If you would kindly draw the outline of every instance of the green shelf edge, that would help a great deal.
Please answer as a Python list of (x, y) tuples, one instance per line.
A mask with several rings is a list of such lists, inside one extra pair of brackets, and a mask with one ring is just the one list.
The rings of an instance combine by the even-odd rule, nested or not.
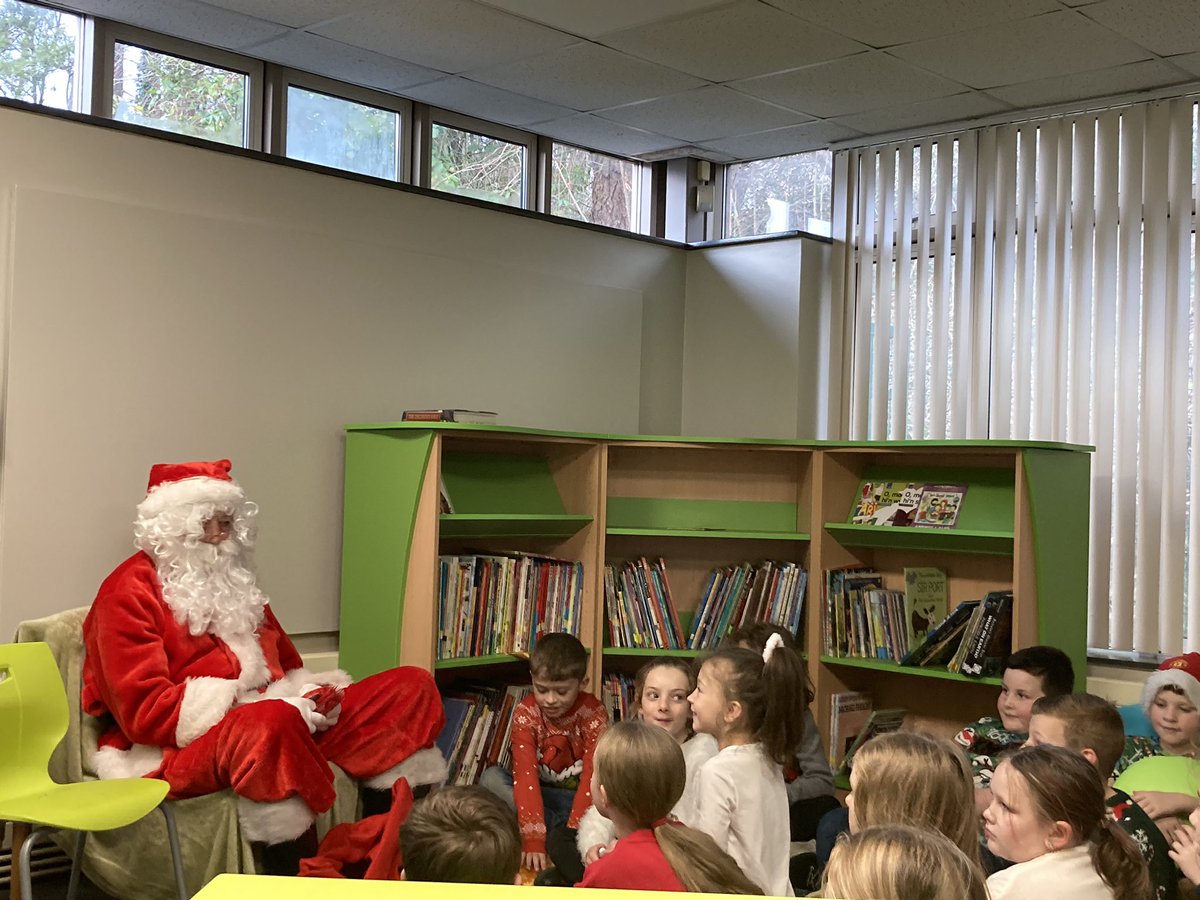
[(434, 661), (434, 669), (439, 670), (522, 662), (528, 662), (524, 658), (509, 654), (493, 654), (484, 656), (470, 657), (458, 657), (438, 660)]
[(970, 684), (978, 684), (996, 686), (1001, 686), (1001, 678), (994, 677), (973, 678), (941, 669), (900, 665), (894, 662), (864, 658), (854, 658), (832, 657), (822, 655), (819, 659), (824, 664), (874, 670), (926, 678), (931, 678), (954, 681)]
[(845, 546), (906, 550), (914, 549), (1002, 556), (1012, 556), (1014, 551), (1014, 535), (1010, 532), (999, 532), (943, 529), (898, 528), (894, 527), (840, 523), (826, 523), (824, 529)]
[(672, 649), (604, 647), (602, 653), (603, 657), (672, 657), (691, 658), (704, 653), (713, 652), (709, 649)]
[(441, 514), (438, 534), (444, 538), (511, 536), (540, 537), (568, 537), (577, 533), (593, 522), (593, 517), (585, 515), (493, 514)]
[(683, 537), (688, 538), (747, 539), (781, 541), (811, 541), (811, 534), (798, 532), (792, 533), (748, 531), (727, 531), (711, 529), (699, 530), (684, 530), (641, 528), (618, 528), (606, 528), (606, 534), (611, 536)]

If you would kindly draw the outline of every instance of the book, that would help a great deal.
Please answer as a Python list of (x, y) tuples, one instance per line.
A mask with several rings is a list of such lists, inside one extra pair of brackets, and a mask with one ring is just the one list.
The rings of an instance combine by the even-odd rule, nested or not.
[(862, 746), (878, 735), (900, 730), (907, 710), (900, 708), (888, 709), (871, 711), (867, 720), (857, 733), (853, 741), (843, 755), (835, 776), (839, 780), (848, 779), (852, 768), (854, 756)]
[(962, 602), (951, 611), (943, 621), (933, 628), (923, 642), (909, 651), (899, 664), (917, 666), (945, 663), (957, 648), (958, 644), (954, 643), (947, 654), (946, 649), (950, 642), (961, 637), (979, 603), (976, 599)]
[(837, 770), (845, 753), (852, 747), (859, 733), (870, 719), (872, 708), (872, 698), (870, 694), (857, 692), (839, 692), (831, 695), (830, 743), (829, 748), (831, 769)]
[(984, 611), (978, 628), (970, 640), (970, 645), (958, 670), (963, 674), (973, 677), (982, 677), (998, 674), (1004, 659), (1011, 651), (1011, 631), (1013, 595), (1011, 591), (989, 592), (982, 604)]
[(439, 476), (439, 512), (442, 514), (453, 514), (455, 510), (447, 489), (445, 482), (444, 477)]
[(968, 486), (964, 484), (936, 484), (923, 486), (912, 523), (914, 527), (953, 528), (956, 524), (961, 506)]
[(905, 567), (904, 572), (904, 610), (906, 622), (908, 648), (915, 648), (928, 636), (931, 627), (945, 618), (948, 598), (947, 576), (943, 570), (933, 567)]
[(911, 525), (922, 493), (922, 485), (909, 482), (877, 481), (864, 481), (860, 486), (856, 503), (849, 520), (854, 524), (866, 524), (879, 526), (904, 527)]
[(401, 422), (451, 422), (471, 424), (488, 424), (495, 423), (498, 418), (498, 413), (492, 411), (449, 408), (441, 409), (415, 409), (405, 410), (402, 414)]

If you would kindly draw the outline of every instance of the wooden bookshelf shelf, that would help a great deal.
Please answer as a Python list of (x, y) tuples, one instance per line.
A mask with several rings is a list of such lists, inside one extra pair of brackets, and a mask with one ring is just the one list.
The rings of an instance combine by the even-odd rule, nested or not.
[(444, 538), (534, 537), (561, 538), (572, 536), (594, 521), (591, 515), (499, 514), (441, 514), (439, 525), (440, 535)]
[(668, 657), (691, 658), (709, 651), (694, 649), (667, 649), (645, 648), (604, 647), (602, 652), (604, 657)]
[(1014, 533), (955, 528), (943, 529), (866, 525), (826, 522), (824, 529), (843, 546), (852, 547), (979, 554), (1002, 556), (1012, 556), (1014, 547)]
[(847, 658), (827, 656), (820, 656), (820, 662), (833, 666), (847, 666), (855, 668), (875, 670), (880, 672), (925, 678), (941, 679), (972, 684), (998, 686), (1002, 683), (1000, 677), (990, 677), (974, 678), (947, 671), (943, 668), (908, 666), (901, 666), (893, 661), (851, 657)]
[(460, 657), (438, 660), (434, 662), (433, 667), (437, 670), (490, 666), (509, 663), (528, 662), (521, 657), (509, 654), (491, 654), (493, 655), (470, 657)]
[(812, 536), (806, 532), (740, 531), (711, 528), (698, 529), (639, 528), (617, 527), (608, 527), (605, 533), (610, 536), (676, 537), (695, 539), (706, 539), (765, 540), (787, 542), (808, 542)]

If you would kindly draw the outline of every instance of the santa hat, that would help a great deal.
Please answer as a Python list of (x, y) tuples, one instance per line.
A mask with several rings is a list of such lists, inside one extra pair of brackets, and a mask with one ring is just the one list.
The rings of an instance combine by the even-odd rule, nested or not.
[(1161, 689), (1170, 686), (1180, 689), (1195, 706), (1200, 707), (1200, 653), (1190, 652), (1164, 661), (1146, 680), (1142, 694), (1142, 706), (1148, 714), (1151, 705)]
[(208, 462), (202, 461), (154, 465), (150, 472), (146, 497), (136, 508), (140, 519), (152, 518), (169, 509), (201, 503), (211, 503), (230, 509), (246, 501), (242, 488), (230, 477), (231, 462), (227, 459)]

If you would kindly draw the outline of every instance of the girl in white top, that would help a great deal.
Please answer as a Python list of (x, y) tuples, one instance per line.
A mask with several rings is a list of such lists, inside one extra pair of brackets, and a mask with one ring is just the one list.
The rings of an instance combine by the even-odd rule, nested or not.
[(992, 801), (984, 813), (984, 832), (990, 851), (1016, 864), (989, 877), (987, 883), (992, 900), (1023, 900), (1027, 898), (1063, 900), (1141, 900), (1150, 896), (1147, 862), (1129, 837), (1107, 814), (1104, 787), (1091, 763), (1078, 753), (1064, 748), (1041, 745), (1022, 748), (998, 764), (991, 783)]
[[(686, 778), (683, 794), (672, 810), (672, 816), (685, 824), (691, 825), (695, 817), (695, 780), (700, 766), (717, 753), (717, 744), (711, 735), (693, 733), (691, 709), (687, 698), (695, 687), (695, 677), (690, 662), (678, 658), (662, 657), (650, 661), (639, 670), (634, 680), (635, 716), (666, 731), (681, 745), (686, 767)], [(577, 836), (577, 845), (585, 867), (615, 846), (616, 837), (614, 825), (592, 805), (580, 820)]]
[(802, 739), (805, 706), (804, 667), (797, 653), (784, 646), (780, 635), (772, 635), (761, 654), (741, 647), (721, 648), (704, 662), (698, 675), (696, 689), (690, 696), (694, 730), (715, 737), (720, 751), (700, 768), (696, 782), (697, 814), (693, 826), (708, 833), (769, 896), (794, 896), (789, 879), (790, 828), (788, 799), (782, 771)]

